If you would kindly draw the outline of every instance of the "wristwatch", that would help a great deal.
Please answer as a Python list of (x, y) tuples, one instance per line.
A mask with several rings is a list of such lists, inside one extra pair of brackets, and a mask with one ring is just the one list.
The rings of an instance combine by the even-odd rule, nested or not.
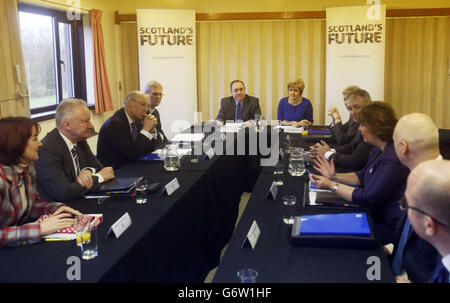
[(335, 183), (331, 190), (334, 192), (336, 192), (338, 188), (339, 183)]

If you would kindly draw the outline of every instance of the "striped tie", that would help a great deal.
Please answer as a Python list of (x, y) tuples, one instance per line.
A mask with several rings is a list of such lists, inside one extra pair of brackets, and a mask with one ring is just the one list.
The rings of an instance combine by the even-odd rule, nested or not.
[(76, 172), (76, 176), (78, 176), (80, 172), (80, 168), (79, 163), (77, 152), (76, 146), (75, 145), (71, 151), (72, 155), (75, 165)]

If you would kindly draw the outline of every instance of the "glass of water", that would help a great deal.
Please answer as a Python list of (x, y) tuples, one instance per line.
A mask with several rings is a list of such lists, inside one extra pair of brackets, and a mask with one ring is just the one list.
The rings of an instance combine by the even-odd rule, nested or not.
[(293, 176), (302, 176), (305, 172), (306, 171), (305, 164), (303, 156), (303, 149), (296, 148), (291, 151), (291, 155), (289, 159), (289, 163), (288, 172)]
[(282, 177), (284, 170), (284, 165), (281, 163), (279, 163), (274, 166), (274, 176), (275, 174), (278, 178), (278, 180), (274, 181), (276, 186), (282, 186), (284, 184), (282, 178)]
[(136, 203), (139, 204), (145, 204), (147, 201), (147, 195), (148, 183), (146, 179), (142, 179), (136, 186), (135, 188), (136, 198)]
[(293, 224), (294, 220), (295, 213), (296, 197), (297, 196), (291, 195), (286, 195), (282, 197), (283, 205), (283, 222), (286, 224)]
[(177, 147), (175, 144), (171, 144), (173, 145), (168, 145), (165, 150), (164, 167), (167, 171), (178, 171), (180, 167), (180, 162), (178, 154)]

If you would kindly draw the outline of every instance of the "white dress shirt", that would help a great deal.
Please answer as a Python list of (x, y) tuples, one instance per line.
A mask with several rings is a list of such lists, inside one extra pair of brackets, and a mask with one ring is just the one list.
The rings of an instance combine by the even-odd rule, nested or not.
[[(75, 175), (77, 175), (76, 166), (76, 164), (72, 154), (72, 150), (76, 145), (69, 140), (66, 136), (59, 131), (60, 134), (67, 146), (73, 162), (75, 171)], [(90, 167), (86, 167), (81, 170), (87, 169), (91, 170), (92, 174), (92, 176), (96, 176), (98, 179), (98, 183), (103, 183), (104, 181), (103, 177), (100, 174), (96, 173), (96, 172), (95, 168)]]

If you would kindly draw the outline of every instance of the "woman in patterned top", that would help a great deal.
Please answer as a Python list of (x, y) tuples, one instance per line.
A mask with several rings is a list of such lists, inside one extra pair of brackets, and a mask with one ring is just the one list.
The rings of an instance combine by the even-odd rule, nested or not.
[[(82, 214), (62, 203), (53, 203), (41, 201), (38, 196), (36, 188), (36, 175), (33, 162), (38, 159), (38, 148), (42, 145), (38, 138), (40, 127), (38, 123), (26, 117), (10, 117), (0, 119), (0, 246), (15, 246), (40, 242), (41, 237), (55, 232), (60, 229), (72, 226), (75, 222), (74, 216)], [(36, 221), (44, 214), (53, 214), (41, 222)]]

